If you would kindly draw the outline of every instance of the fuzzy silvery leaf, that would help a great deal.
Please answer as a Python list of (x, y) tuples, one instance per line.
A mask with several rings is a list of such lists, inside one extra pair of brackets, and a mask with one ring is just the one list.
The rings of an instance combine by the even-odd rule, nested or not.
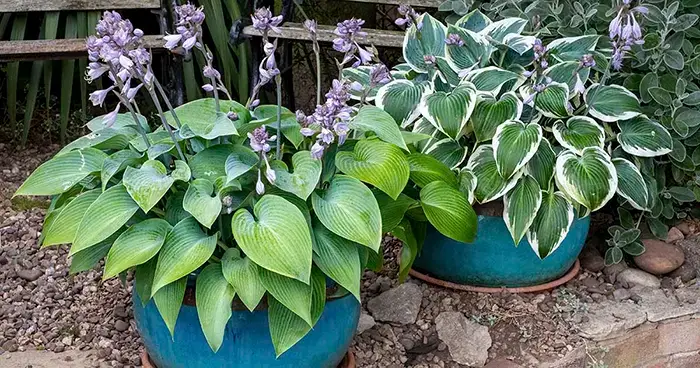
[(628, 201), (633, 208), (644, 211), (650, 210), (650, 207), (648, 203), (648, 191), (647, 186), (638, 168), (631, 162), (623, 158), (614, 158), (612, 161), (615, 167), (618, 180), (617, 193)]
[(517, 171), (510, 179), (506, 180), (499, 174), (492, 145), (482, 145), (477, 147), (468, 160), (466, 168), (472, 171), (477, 180), (477, 186), (474, 195), (478, 203), (485, 203), (501, 197), (508, 191), (513, 188), (522, 174), (522, 171)]
[(424, 96), (419, 107), (421, 114), (439, 130), (448, 136), (456, 139), (460, 137), (472, 113), (476, 103), (476, 97), (477, 93), (474, 87), (471, 83), (466, 83), (456, 87), (451, 93), (439, 92)]
[(557, 158), (555, 169), (556, 180), (560, 190), (575, 201), (593, 212), (601, 208), (614, 196), (618, 183), (618, 179), (615, 168), (610, 157), (602, 148), (596, 146), (584, 148), (579, 157), (572, 151), (563, 151)]
[(563, 121), (556, 121), (552, 127), (553, 134), (557, 141), (564, 147), (580, 155), (586, 147), (590, 147), (594, 146), (603, 148), (605, 137), (605, 133), (603, 129), (594, 119), (584, 116), (573, 116), (564, 123)]
[(432, 93), (431, 83), (427, 82), (417, 82), (409, 80), (395, 80), (381, 87), (377, 92), (375, 103), (378, 108), (382, 109), (392, 116), (395, 121), (403, 127), (410, 125), (421, 115), (418, 106), (423, 97), (428, 94)]
[(542, 128), (536, 123), (525, 124), (518, 121), (510, 120), (500, 125), (496, 130), (493, 140), (493, 145), (494, 157), (498, 171), (502, 178), (509, 179), (518, 171), (527, 164), (537, 151), (542, 135)]
[(615, 122), (617, 121), (631, 119), (641, 114), (641, 109), (639, 101), (635, 95), (624, 87), (617, 85), (611, 85), (601, 86), (598, 84), (594, 84), (585, 91), (584, 100), (588, 106), (590, 115), (605, 122)]
[(616, 137), (624, 151), (634, 156), (647, 157), (654, 157), (663, 155), (671, 152), (673, 147), (673, 141), (669, 132), (663, 126), (656, 122), (649, 119), (645, 116), (639, 116), (629, 120), (622, 120), (617, 122), (620, 132)]

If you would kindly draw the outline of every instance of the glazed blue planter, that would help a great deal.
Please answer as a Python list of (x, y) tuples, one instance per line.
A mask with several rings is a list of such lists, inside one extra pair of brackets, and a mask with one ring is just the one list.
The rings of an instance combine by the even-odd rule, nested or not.
[(574, 220), (570, 230), (562, 244), (550, 255), (542, 260), (537, 256), (525, 237), (516, 248), (502, 217), (479, 215), (478, 220), (477, 236), (473, 243), (462, 243), (446, 237), (433, 228), (429, 226), (422, 250), (414, 262), (413, 268), (420, 272), (441, 280), (466, 285), (488, 287), (522, 287), (538, 285), (552, 281), (565, 274), (574, 264), (584, 245), (590, 222), (590, 216)]
[(214, 353), (209, 347), (201, 330), (195, 306), (183, 305), (178, 316), (173, 340), (152, 299), (144, 308), (137, 293), (133, 293), (133, 302), (134, 316), (137, 326), (151, 360), (158, 368), (204, 368), (227, 367), (306, 368), (304, 367), (336, 368), (346, 353), (357, 327), (360, 313), (360, 305), (352, 295), (327, 301), (325, 308), (319, 320), (312, 330), (301, 340), (278, 358), (276, 358), (269, 331), (267, 310), (250, 312), (246, 310), (235, 310), (227, 324), (223, 343), (218, 352)]

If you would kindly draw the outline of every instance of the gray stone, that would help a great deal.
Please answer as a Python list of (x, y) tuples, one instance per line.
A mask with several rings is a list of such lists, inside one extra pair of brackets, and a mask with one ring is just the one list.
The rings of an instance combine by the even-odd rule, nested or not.
[(668, 232), (667, 239), (666, 237), (665, 242), (669, 243), (673, 243), (677, 241), (682, 240), (685, 238), (683, 232), (676, 227), (671, 227)]
[(618, 274), (624, 270), (628, 268), (628, 267), (624, 260), (618, 264), (614, 264), (607, 266), (603, 269), (603, 273), (605, 274), (608, 279), (609, 283), (615, 283)]
[(43, 275), (42, 271), (38, 269), (23, 269), (18, 271), (17, 270), (17, 275), (21, 278), (28, 281), (34, 281), (38, 279), (39, 277)]
[(357, 332), (358, 335), (375, 326), (377, 324), (376, 323), (373, 317), (363, 311), (360, 316), (356, 332)]
[(681, 267), (668, 274), (668, 276), (674, 278), (680, 278), (682, 282), (689, 282), (697, 276), (697, 271), (690, 263), (686, 261)]
[(460, 364), (476, 367), (484, 367), (488, 358), (488, 349), (491, 347), (492, 341), (487, 327), (478, 324), (469, 320), (460, 312), (442, 312), (435, 318), (436, 328), (439, 339), (447, 345), (450, 355), (454, 361)]
[[(686, 304), (681, 306), (674, 295), (667, 296), (663, 290), (650, 288), (636, 288), (632, 290), (641, 297), (640, 306), (647, 316), (648, 321), (653, 322), (658, 322), (694, 314), (700, 312), (700, 304)], [(693, 294), (700, 295), (700, 290), (697, 287), (693, 288), (687, 288), (683, 291), (685, 299)]]
[(591, 272), (599, 272), (603, 270), (605, 266), (605, 262), (603, 257), (599, 255), (595, 254), (587, 254), (580, 257), (581, 266), (585, 269)]
[(655, 276), (641, 270), (629, 268), (624, 270), (617, 275), (617, 280), (624, 284), (626, 284), (630, 287), (637, 285), (642, 287), (659, 288), (660, 286), (660, 281)]
[(384, 292), (367, 303), (367, 308), (374, 318), (379, 321), (392, 322), (403, 324), (410, 324), (415, 323), (419, 312), (422, 299), (422, 293), (419, 286), (411, 283), (404, 283), (395, 288)]
[(646, 321), (646, 315), (642, 307), (630, 302), (614, 302), (606, 300), (600, 303), (590, 304), (590, 308), (588, 312), (588, 320), (579, 326), (581, 336), (590, 339), (597, 341), (603, 340), (611, 337), (616, 334), (624, 334), (625, 331), (631, 329), (640, 325)]
[(117, 320), (115, 323), (115, 329), (118, 331), (122, 332), (127, 330), (129, 326), (128, 323), (127, 323), (122, 320)]
[(613, 296), (615, 300), (619, 301), (623, 301), (630, 298), (631, 294), (629, 290), (625, 289), (617, 289), (613, 291)]

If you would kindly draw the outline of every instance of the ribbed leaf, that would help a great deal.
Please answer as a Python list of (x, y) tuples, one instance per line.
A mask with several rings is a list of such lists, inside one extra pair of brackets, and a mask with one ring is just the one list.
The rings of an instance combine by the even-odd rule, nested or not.
[(466, 80), (471, 81), (478, 92), (488, 92), (494, 95), (498, 95), (503, 85), (518, 78), (518, 74), (508, 70), (503, 69), (493, 66), (482, 68), (480, 68), (467, 73)]
[(463, 146), (461, 143), (450, 138), (445, 138), (429, 146), (424, 152), (434, 157), (443, 163), (451, 169), (457, 168), (466, 158), (469, 149), (467, 146)]
[(377, 251), (381, 243), (382, 233), (382, 220), (378, 204), (372, 192), (361, 182), (353, 177), (342, 175), (336, 175), (325, 192), (320, 194), (314, 193), (312, 197), (312, 205), (316, 215), (326, 228), (346, 239), (354, 241)]
[(413, 153), (407, 156), (410, 169), (410, 179), (421, 188), (434, 181), (442, 181), (456, 188), (458, 186), (458, 182), (455, 173), (450, 170), (451, 169), (435, 158), (429, 155), (421, 153)]
[(557, 183), (560, 189), (569, 197), (592, 211), (596, 211), (606, 204), (613, 196), (617, 188), (618, 181), (615, 168), (608, 154), (599, 147), (586, 147), (580, 157), (570, 151), (564, 151), (557, 158), (555, 170)]
[(648, 157), (654, 157), (663, 155), (672, 151), (673, 143), (670, 133), (662, 125), (643, 116), (624, 121), (618, 121), (618, 126), (621, 132), (617, 135), (617, 139), (624, 151), (635, 156)]
[(419, 252), (418, 242), (412, 228), (410, 221), (408, 219), (404, 219), (394, 228), (393, 235), (404, 243), (401, 251), (399, 261), (399, 271), (398, 276), (400, 282), (403, 282), (407, 277), (415, 259)]
[(254, 211), (255, 217), (246, 209), (239, 209), (232, 217), (231, 227), (234, 237), (245, 254), (254, 262), (261, 267), (288, 277), (299, 280), (304, 283), (308, 283), (312, 261), (312, 241), (308, 225), (302, 212), (293, 204), (279, 196), (269, 194), (264, 196), (255, 204)]
[(427, 73), (432, 69), (432, 65), (427, 65), (423, 57), (427, 55), (436, 56), (444, 56), (445, 52), (445, 39), (447, 30), (444, 25), (427, 13), (423, 13), (417, 20), (418, 24), (422, 25), (419, 31), (414, 23), (406, 31), (403, 43), (403, 56), (407, 63), (415, 70), (422, 73)]
[(151, 289), (153, 281), (153, 276), (156, 268), (157, 258), (154, 257), (145, 263), (137, 266), (136, 265), (134, 279), (134, 290), (138, 295), (141, 300), (142, 307), (145, 307), (151, 299)]
[(528, 162), (526, 169), (527, 173), (534, 178), (539, 184), (541, 189), (546, 191), (548, 190), (552, 179), (554, 175), (554, 168), (556, 160), (556, 157), (551, 145), (547, 139), (542, 139), (536, 152)]
[(313, 322), (311, 316), (311, 304), (312, 292), (311, 279), (308, 284), (295, 279), (289, 278), (263, 268), (259, 268), (259, 277), (269, 294), (295, 314), (303, 319), (309, 326), (313, 326)]
[(574, 219), (574, 210), (572, 205), (567, 201), (562, 193), (558, 192), (543, 192), (542, 197), (542, 202), (534, 221), (528, 231), (527, 238), (532, 248), (539, 258), (543, 259), (556, 250), (565, 238)]
[(57, 155), (60, 155), (73, 150), (91, 147), (104, 151), (111, 150), (120, 150), (128, 147), (131, 140), (137, 137), (138, 133), (137, 131), (129, 127), (119, 128), (120, 129), (110, 128), (106, 128), (96, 132), (93, 132), (81, 137), (65, 146)]
[(446, 135), (455, 139), (459, 138), (463, 134), (463, 130), (467, 123), (473, 111), (476, 104), (476, 91), (474, 87), (471, 83), (464, 83), (448, 93), (440, 91), (425, 95), (421, 101), (419, 108), (422, 115), (436, 128)]
[(148, 219), (132, 226), (121, 234), (115, 241), (108, 255), (103, 276), (103, 279), (108, 279), (132, 267), (146, 262), (156, 255), (162, 246), (168, 233), (173, 228), (167, 221), (160, 219)]
[(177, 192), (167, 197), (165, 208), (165, 220), (174, 226), (182, 220), (188, 217), (192, 217), (190, 213), (184, 210), (183, 206), (184, 192)]
[(487, 141), (493, 138), (498, 126), (508, 120), (518, 120), (522, 114), (523, 104), (513, 92), (509, 92), (502, 95), (498, 101), (490, 95), (481, 95), (477, 104), (471, 116), (471, 122), (478, 142)]
[(498, 172), (496, 161), (494, 158), (493, 147), (490, 145), (480, 145), (473, 153), (470, 157), (467, 163), (467, 169), (471, 170), (477, 179), (477, 186), (474, 195), (478, 203), (485, 203), (501, 197), (507, 192), (514, 187), (523, 171), (518, 171), (514, 176), (507, 180), (503, 179)]
[(617, 85), (600, 86), (599, 84), (595, 84), (588, 88), (584, 96), (584, 100), (588, 106), (590, 115), (600, 120), (607, 122), (614, 122), (622, 120), (632, 119), (642, 113), (639, 101), (635, 95), (624, 87)]
[(231, 248), (227, 250), (222, 258), (222, 272), (227, 281), (231, 284), (241, 300), (251, 312), (257, 307), (265, 293), (265, 288), (259, 276), (259, 267), (247, 257), (241, 259), (240, 252), (235, 248)]
[(567, 58), (568, 60), (575, 59), (579, 59), (584, 55), (589, 54), (594, 50), (600, 36), (596, 34), (592, 35), (587, 35), (575, 37), (569, 37), (556, 39), (547, 45), (547, 49), (552, 52)]
[(585, 116), (573, 116), (565, 122), (559, 121), (555, 122), (552, 128), (554, 136), (559, 143), (564, 147), (580, 155), (585, 148), (594, 146), (603, 148), (605, 137), (604, 129), (593, 119)]
[(377, 107), (371, 106), (364, 106), (353, 119), (349, 123), (350, 128), (362, 131), (370, 131), (375, 133), (379, 139), (397, 146), (402, 149), (408, 151), (402, 135), (398, 125), (401, 121), (395, 121), (393, 117), (387, 112)]
[(494, 40), (502, 43), (505, 37), (509, 34), (513, 33), (520, 34), (523, 30), (526, 24), (527, 24), (527, 20), (520, 18), (513, 17), (509, 17), (489, 24), (480, 31), (479, 33), (483, 35), (488, 35)]
[(358, 301), (360, 301), (360, 296), (361, 268), (358, 250), (358, 244), (346, 239), (340, 237), (336, 235), (323, 226), (319, 221), (314, 224), (315, 247), (314, 250), (314, 262), (323, 272), (355, 296)]
[(22, 195), (51, 195), (60, 194), (66, 191), (92, 173), (100, 171), (104, 160), (108, 156), (104, 153), (96, 149), (89, 148), (87, 149), (73, 151), (63, 155), (55, 157), (39, 166), (24, 182), (13, 196)]
[(402, 193), (398, 196), (396, 200), (393, 199), (384, 193), (374, 188), (372, 191), (376, 199), (380, 209), (382, 221), (382, 232), (386, 233), (392, 231), (393, 228), (398, 225), (409, 207), (415, 206), (419, 203), (412, 198)]
[(153, 280), (152, 293), (156, 293), (161, 288), (168, 284), (188, 275), (206, 262), (215, 250), (218, 234), (210, 236), (203, 232), (196, 220), (192, 217), (188, 217), (176, 224), (166, 237), (165, 242), (158, 255), (158, 260)]
[(479, 64), (483, 59), (488, 59), (489, 47), (488, 41), (481, 35), (473, 32), (467, 29), (458, 27), (453, 25), (449, 25), (447, 31), (447, 35), (457, 34), (465, 45), (446, 45), (446, 57), (451, 66), (457, 71), (468, 70)]
[[(205, 131), (207, 126), (211, 126), (218, 116), (216, 110), (214, 98), (202, 98), (184, 104), (175, 108), (176, 113), (183, 126), (187, 125), (193, 132), (198, 130)], [(225, 113), (231, 111), (236, 113), (239, 118), (239, 122), (243, 124), (248, 122), (250, 114), (246, 108), (238, 102), (229, 100), (221, 99), (220, 104), (221, 112)], [(166, 119), (171, 126), (176, 127), (174, 119), (170, 114), (166, 114)]]
[(227, 158), (225, 164), (226, 177), (229, 182), (241, 176), (249, 171), (258, 164), (259, 158), (257, 154), (251, 150), (243, 146), (237, 146), (235, 151), (230, 154)]
[(477, 219), (476, 214), (469, 203), (466, 197), (459, 191), (445, 183), (440, 181), (434, 181), (423, 188), (420, 192), (421, 205), (427, 218), (434, 227), (444, 235), (458, 241), (468, 243), (472, 242), (476, 234), (477, 226)]
[[(305, 137), (300, 132), (301, 127), (298, 122), (295, 114), (286, 108), (282, 107), (280, 119), (281, 119), (281, 131), (283, 136), (293, 144), (295, 148), (299, 148)], [(274, 123), (267, 124), (267, 128), (276, 130), (277, 124), (277, 105), (261, 105), (256, 108), (253, 114), (257, 119), (262, 120), (270, 118)]]
[(647, 186), (638, 168), (631, 162), (623, 158), (614, 158), (612, 162), (616, 170), (618, 180), (617, 193), (624, 198), (635, 208), (642, 211), (649, 210), (651, 207), (648, 202), (648, 191)]
[(71, 262), (69, 270), (69, 274), (73, 275), (80, 272), (86, 271), (95, 267), (101, 259), (102, 260), (107, 254), (113, 242), (119, 234), (119, 230), (117, 233), (111, 235), (111, 236), (88, 248), (71, 255)]
[(516, 246), (518, 245), (527, 232), (534, 220), (541, 204), (542, 200), (542, 193), (538, 183), (532, 176), (526, 175), (521, 178), (513, 189), (504, 196), (504, 207), (503, 218)]
[(505, 179), (509, 179), (519, 170), (526, 165), (529, 160), (533, 157), (537, 150), (542, 136), (542, 129), (539, 124), (535, 123), (525, 124), (518, 121), (507, 121), (498, 127), (493, 139), (493, 150), (497, 168), (500, 175)]
[(471, 205), (474, 202), (475, 198), (474, 194), (477, 186), (477, 178), (473, 172), (473, 171), (465, 167), (461, 169), (458, 176), (459, 178), (459, 189), (465, 196), (468, 200)]
[(228, 144), (223, 144), (219, 145), (214, 145), (199, 152), (188, 161), (194, 178), (200, 178), (209, 180), (211, 182), (215, 182), (218, 177), (226, 176), (226, 163), (229, 156), (233, 153), (242, 151), (241, 150), (240, 146)]
[(476, 10), (471, 11), (455, 22), (456, 26), (475, 32), (479, 32), (492, 23), (492, 21), (478, 9), (474, 9)]
[(322, 171), (322, 162), (311, 157), (310, 151), (298, 151), (292, 157), (293, 172), (290, 173), (286, 165), (282, 161), (277, 161), (273, 163), (276, 179), (273, 184), (277, 187), (283, 190), (294, 194), (300, 198), (306, 200), (314, 190), (320, 179)]
[(567, 85), (563, 83), (552, 82), (541, 92), (537, 94), (534, 100), (537, 110), (541, 112), (544, 116), (552, 118), (564, 118), (570, 116), (568, 99), (569, 95), (569, 89)]
[(196, 293), (197, 312), (201, 327), (207, 341), (211, 349), (216, 353), (223, 342), (225, 332), (228, 321), (232, 314), (231, 304), (233, 300), (235, 293), (234, 289), (223, 276), (220, 264), (210, 264), (197, 276), (195, 293)]
[[(545, 70), (545, 76), (551, 78), (552, 81), (560, 83), (564, 83), (568, 85), (570, 94), (577, 94), (580, 92), (575, 88), (577, 84), (582, 85), (584, 81), (588, 80), (590, 72), (590, 68), (585, 67), (581, 67), (580, 58), (577, 58), (577, 60), (558, 63), (554, 64)], [(575, 72), (579, 75), (574, 75)]]
[(195, 124), (187, 124), (183, 123), (182, 130), (184, 132), (189, 130), (194, 136), (200, 137), (209, 140), (224, 136), (238, 135), (238, 132), (232, 120), (228, 118), (227, 114), (223, 112), (217, 112), (213, 120), (200, 120)]
[(101, 192), (98, 188), (90, 191), (80, 194), (63, 208), (55, 219), (51, 220), (50, 224), (45, 224), (43, 231), (44, 236), (42, 246), (71, 243), (75, 238), (76, 232), (82, 220), (85, 213), (91, 204), (100, 196)]
[(153, 297), (154, 302), (170, 333), (172, 338), (174, 338), (174, 331), (184, 297), (187, 283), (187, 276), (164, 286), (157, 291)]
[(188, 165), (185, 161), (178, 160), (174, 160), (175, 167), (172, 171), (170, 175), (174, 180), (180, 180), (178, 181), (188, 182), (191, 178), (191, 171)]
[(173, 178), (167, 175), (167, 169), (160, 161), (152, 160), (148, 160), (139, 168), (127, 167), (123, 176), (123, 182), (124, 186), (133, 199), (146, 214), (154, 206), (155, 206), (170, 188), (174, 182)]
[[(75, 63), (74, 59), (62, 60), (61, 80), (60, 109), (60, 133), (61, 141), (65, 142), (67, 135), (67, 127), (70, 116), (70, 109), (74, 79)], [(65, 39), (73, 39), (77, 37), (77, 27), (78, 27), (76, 15), (68, 13), (65, 22)]]
[[(405, 154), (397, 146), (377, 140), (364, 139), (358, 142), (355, 146), (353, 152), (342, 151), (337, 153), (335, 161), (336, 166), (341, 172), (373, 185), (386, 193), (395, 200), (408, 182), (410, 169)], [(320, 162), (318, 162), (318, 178), (321, 173)], [(304, 152), (310, 161), (314, 161), (308, 153)], [(313, 190), (313, 186), (309, 192)]]
[(212, 224), (214, 223), (221, 212), (222, 206), (222, 202), (218, 195), (214, 190), (214, 185), (209, 181), (205, 179), (196, 179), (190, 183), (183, 200), (183, 209), (193, 215), (196, 220), (207, 228), (211, 228)]
[[(98, 116), (89, 121), (86, 126), (91, 132), (97, 132), (106, 129), (112, 129), (119, 130), (123, 128), (132, 128), (136, 131), (140, 125), (145, 131), (149, 132), (150, 128), (145, 117), (137, 113), (138, 125), (130, 113), (122, 113), (117, 115), (113, 123), (109, 127), (105, 125), (104, 119), (105, 115)], [(169, 135), (167, 139), (170, 139)]]
[(407, 126), (414, 122), (420, 115), (418, 108), (419, 103), (425, 95), (432, 92), (430, 83), (424, 82), (417, 83), (411, 80), (397, 79), (379, 88), (377, 94), (375, 103), (378, 108), (382, 109), (392, 116), (395, 122), (403, 126)]

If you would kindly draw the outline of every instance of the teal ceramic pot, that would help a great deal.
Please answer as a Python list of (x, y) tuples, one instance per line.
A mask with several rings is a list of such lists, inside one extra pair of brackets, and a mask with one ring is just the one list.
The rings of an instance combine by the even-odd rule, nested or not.
[(562, 244), (551, 255), (541, 260), (532, 249), (525, 237), (516, 248), (501, 215), (483, 214), (477, 208), (478, 218), (478, 226), (476, 238), (473, 243), (462, 243), (446, 237), (433, 228), (429, 226), (422, 250), (414, 262), (413, 269), (434, 278), (458, 284), (485, 287), (525, 287), (543, 284), (557, 279), (566, 273), (574, 264), (584, 245), (589, 230), (590, 216), (574, 220), (570, 230)]

